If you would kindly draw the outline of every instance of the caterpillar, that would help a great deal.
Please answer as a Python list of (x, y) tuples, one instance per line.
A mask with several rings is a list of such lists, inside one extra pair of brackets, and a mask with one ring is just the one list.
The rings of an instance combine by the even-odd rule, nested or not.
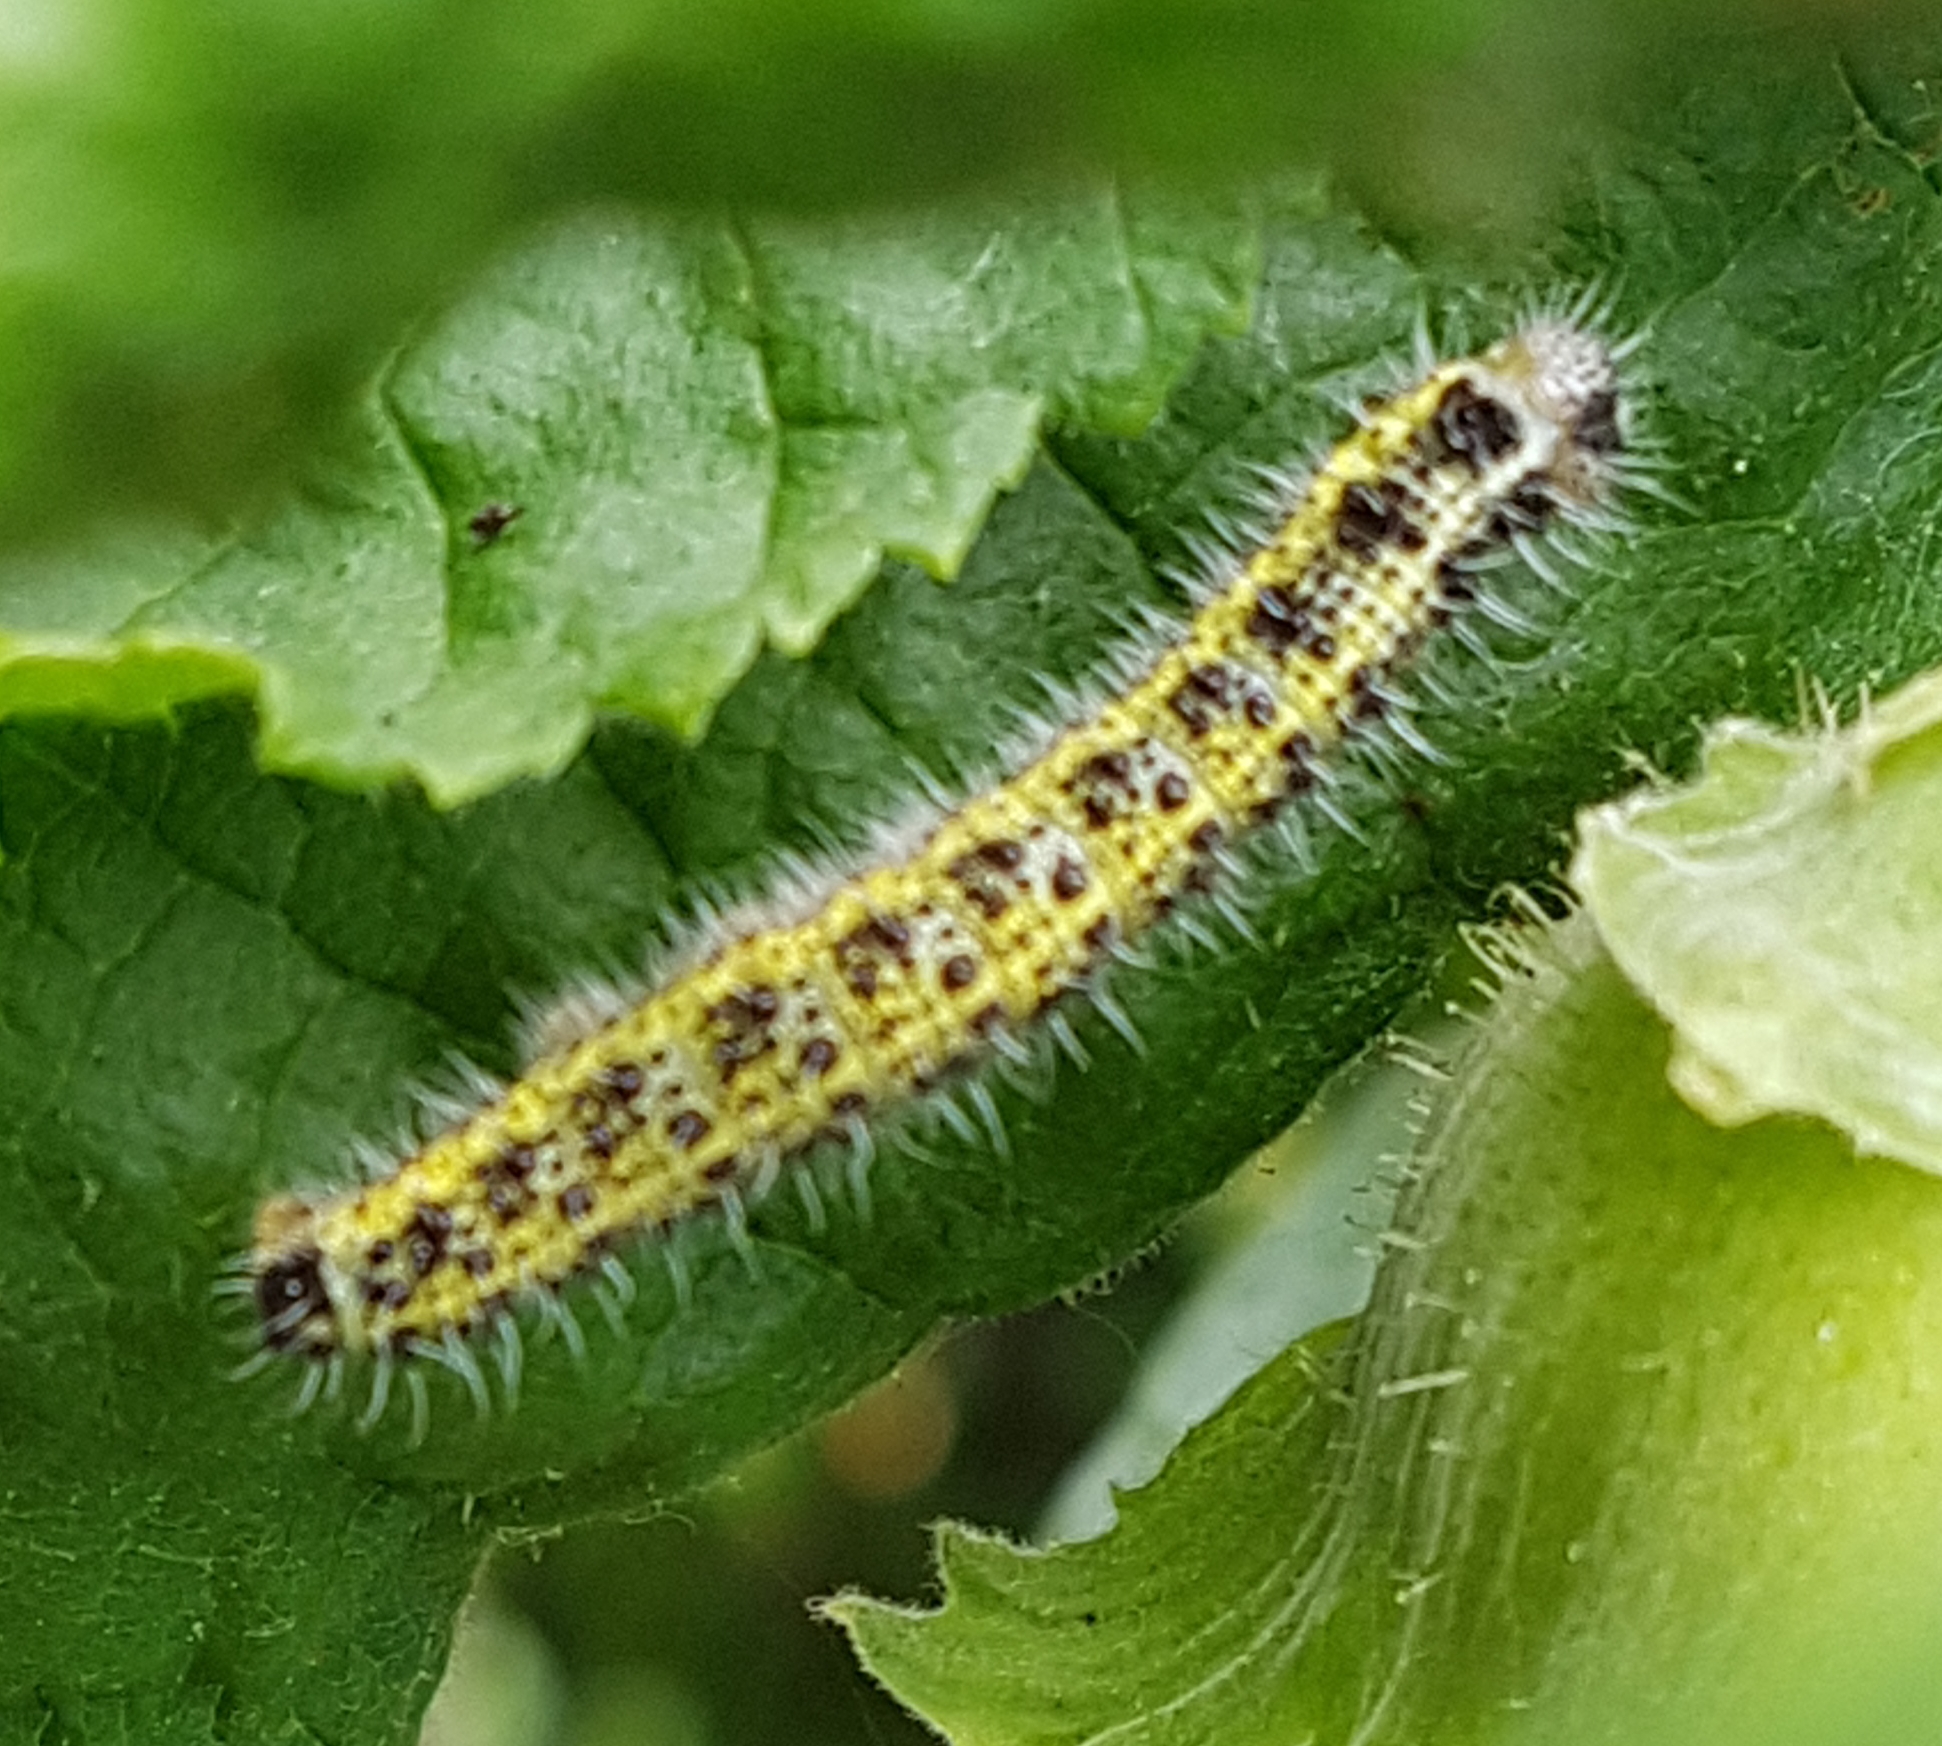
[(1088, 993), (1113, 1013), (1097, 972), (1184, 900), (1217, 886), (1235, 843), (1324, 776), (1332, 749), (1395, 699), (1389, 680), (1437, 628), (1479, 596), (1478, 567), (1560, 524), (1614, 526), (1613, 502), (1629, 471), (1616, 349), (1583, 316), (1536, 318), (1478, 355), (1429, 367), (1414, 386), (1362, 409), (1356, 427), (1279, 508), (1265, 540), (1221, 563), (1192, 615), (1162, 645), (1126, 659), (1118, 688), (1045, 738), (1004, 780), (947, 811), (914, 847), (837, 880), (790, 918), (733, 932), (625, 1009), (555, 1047), (372, 1181), (264, 1199), (237, 1280), (256, 1310), (258, 1357), (310, 1360), (303, 1404), (349, 1355), (377, 1361), (369, 1419), (380, 1413), (393, 1362), (428, 1356), (459, 1371), (484, 1407), (484, 1384), (469, 1345), (494, 1329), (518, 1351), (513, 1309), (595, 1269), (625, 1286), (614, 1251), (715, 1205), (734, 1215), (802, 1152), (833, 1135), (867, 1146), (872, 1115), (989, 1053), (1016, 1050), (1032, 1025), (1063, 1026), (1059, 1003)]

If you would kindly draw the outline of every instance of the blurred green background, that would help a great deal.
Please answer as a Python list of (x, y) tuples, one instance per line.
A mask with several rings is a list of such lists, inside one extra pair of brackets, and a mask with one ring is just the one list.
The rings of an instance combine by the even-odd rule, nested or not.
[(0, 521), (17, 545), (55, 542), (78, 524), (129, 507), (219, 521), (284, 478), (411, 322), (461, 286), (486, 256), (552, 213), (601, 201), (797, 212), (894, 206), (1109, 172), (1227, 184), (1295, 164), (1330, 163), (1357, 200), (1403, 228), (1511, 236), (1600, 110), (1651, 91), (1690, 56), (1694, 32), (1771, 33), (1784, 52), (1819, 51), (1833, 30), (1861, 42), (1891, 23), (1879, 6), (1793, 0), (1239, 0), (563, 0), (539, 14), (513, 0), (344, 0), (306, 7), (249, 0), (10, 0), (0, 12)]

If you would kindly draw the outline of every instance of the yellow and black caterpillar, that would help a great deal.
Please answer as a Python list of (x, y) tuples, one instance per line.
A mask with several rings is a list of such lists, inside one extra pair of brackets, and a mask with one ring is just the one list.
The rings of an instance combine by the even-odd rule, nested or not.
[(1387, 680), (1472, 595), (1479, 562), (1561, 521), (1601, 519), (1622, 477), (1623, 422), (1613, 350), (1586, 326), (1554, 318), (1532, 322), (1476, 357), (1438, 365), (1414, 386), (1366, 411), (1256, 548), (1230, 559), (1193, 617), (1084, 718), (1058, 727), (1034, 759), (944, 816), (910, 853), (840, 879), (798, 916), (728, 937), (617, 1016), (540, 1060), (377, 1180), (264, 1201), (245, 1268), (265, 1350), (329, 1365), (345, 1354), (372, 1354), (383, 1368), (418, 1354), (463, 1354), (462, 1342), (508, 1320), (515, 1303), (603, 1264), (616, 1248), (759, 1185), (822, 1137), (856, 1131), (882, 1106), (923, 1091), (950, 1068), (1018, 1038), (1185, 896), (1217, 881), (1223, 851), (1309, 785), (1337, 742), (1386, 708)]

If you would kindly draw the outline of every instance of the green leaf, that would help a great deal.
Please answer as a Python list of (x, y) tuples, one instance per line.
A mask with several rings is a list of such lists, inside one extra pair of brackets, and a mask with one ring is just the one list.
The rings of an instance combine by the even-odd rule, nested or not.
[(851, 1594), (823, 1604), (824, 1613), (849, 1630), (865, 1666), (957, 1746), (1084, 1741), (1112, 1729), (1139, 1743), (1281, 1739), (1262, 1723), (1262, 1690), (1289, 1647), (1274, 1627), (1304, 1571), (1290, 1559), (1310, 1510), (1310, 1475), (1322, 1469), (1336, 1418), (1324, 1390), (1338, 1330), (1292, 1347), (1210, 1423), (1191, 1433), (1159, 1482), (1120, 1498), (1120, 1523), (1106, 1538), (1046, 1553), (946, 1523), (937, 1533), (937, 1555), (945, 1602), (937, 1612), (912, 1612)]
[(1587, 816), (1573, 873), (1615, 958), (1675, 1029), (1673, 1081), (1703, 1115), (1727, 1125), (1775, 1113), (1814, 1114), (1851, 1135), (1861, 1149), (1934, 1171), (1942, 1168), (1942, 974), (1936, 825), (1941, 816), (1942, 676), (1930, 674), (1871, 707), (1846, 731), (1790, 736), (1756, 723), (1732, 720), (1708, 733), (1702, 781), (1678, 792), (1647, 791)]
[(1931, 1668), (1942, 1603), (1932, 1550), (1942, 1523), (1942, 1483), (1931, 1455), (1942, 1329), (1942, 1189), (1914, 1171), (1863, 1162), (1828, 1128), (1773, 1120), (1728, 1134), (1704, 1123), (1666, 1085), (1667, 1034), (1578, 918), (1554, 938), (1501, 943), (1509, 981), (1445, 1092), (1415, 1158), (1371, 1306), (1351, 1331), (1293, 1347), (1184, 1444), (1159, 1481), (1121, 1500), (1121, 1525), (1104, 1539), (1047, 1552), (1010, 1547), (958, 1528), (939, 1536), (943, 1608), (919, 1614), (850, 1596), (831, 1604), (876, 1674), (959, 1746), (1047, 1746), (1109, 1737), (1136, 1746), (1203, 1741), (1530, 1742), (1908, 1743), (1934, 1739), (1942, 1711)]
[(1244, 215), (1105, 196), (903, 220), (800, 226), (584, 220), (510, 258), (393, 362), (364, 410), (359, 430), (301, 499), (254, 531), (216, 545), (118, 532), (110, 549), (0, 565), (0, 710), (82, 709), (127, 719), (226, 689), (256, 694), (265, 763), (353, 784), (410, 775), (446, 805), (561, 766), (583, 746), (596, 711), (615, 708), (694, 733), (766, 642), (799, 655), (864, 588), (887, 550), (953, 575), (999, 488), (1017, 485), (1046, 416), (1099, 428), (1137, 430), (1207, 330), (1242, 320), (1257, 249)]
[[(442, 814), (404, 791), (357, 797), (255, 767), (250, 716), (233, 702), (179, 708), (169, 721), (115, 729), (37, 713), (0, 731), (0, 1391), (0, 1713), (25, 1737), (257, 1738), (406, 1739), (478, 1549), (670, 1498), (845, 1397), (945, 1317), (1019, 1307), (1125, 1258), (1290, 1116), (1425, 981), (1451, 932), (1503, 879), (1541, 875), (1575, 804), (1608, 791), (1630, 745), (1671, 766), (1691, 748), (1691, 721), (1724, 708), (1791, 710), (1797, 661), (1842, 695), (1942, 657), (1942, 602), (1920, 508), (1937, 497), (1926, 360), (1942, 337), (1936, 204), (1920, 163), (1856, 113), (1850, 89), (1823, 63), (1755, 91), (1728, 68), (1671, 124), (1642, 128), (1627, 168), (1600, 173), (1546, 266), (1502, 267), (1503, 290), (1399, 257), (1346, 214), (1292, 200), (1275, 214), (1251, 332), (1209, 345), (1146, 435), (1060, 433), (994, 514), (951, 589), (893, 563), (805, 661), (762, 653), (695, 746), (616, 720), (562, 773)], [(455, 1049), (506, 1070), (515, 995), (551, 993), (575, 972), (628, 966), (691, 903), (764, 882), (781, 854), (867, 840), (868, 822), (909, 796), (911, 758), (942, 775), (982, 771), (1044, 679), (1075, 681), (1112, 645), (1127, 608), (1177, 600), (1156, 577), (1196, 512), (1242, 502), (1248, 464), (1284, 462), (1341, 430), (1341, 403), (1389, 379), (1421, 308), (1451, 347), (1501, 331), (1538, 287), (1625, 267), (1625, 319), (1657, 318), (1637, 362), (1647, 421), (1669, 444), (1695, 512), (1641, 508), (1641, 533), (1555, 597), (1524, 575), (1502, 584), (1540, 630), (1427, 655), (1425, 727), (1451, 761), (1385, 782), (1354, 766), (1331, 799), (1360, 835), (1311, 814), (1311, 864), (1262, 859), (1248, 878), (1256, 943), (1170, 941), (1118, 990), (1147, 1045), (1137, 1058), (1102, 1021), (1077, 1017), (1093, 1071), (1059, 1068), (1038, 1097), (993, 1083), (1010, 1156), (939, 1130), (877, 1159), (864, 1211), (827, 1160), (826, 1224), (781, 1192), (753, 1213), (753, 1272), (721, 1226), (703, 1220), (677, 1239), (693, 1294), (685, 1304), (652, 1247), (631, 1258), (641, 1294), (619, 1336), (575, 1293), (591, 1350), (582, 1365), (533, 1330), (523, 1406), (478, 1425), (457, 1381), (433, 1376), (428, 1439), (413, 1450), (402, 1409), (360, 1438), (343, 1403), (288, 1421), (289, 1375), (223, 1384), (236, 1350), (209, 1291), (264, 1192), (341, 1177), (348, 1140), (393, 1128), (406, 1088)], [(90, 584), (138, 606), (177, 582), (139, 552)], [(1791, 421), (1771, 350), (1778, 306), (1812, 392)], [(305, 594), (321, 664), (339, 660), (329, 565)], [(167, 646), (130, 642), (128, 672), (185, 693)], [(1125, 417), (1125, 378), (1106, 372), (1087, 414)], [(1899, 514), (1876, 514), (1873, 484), (1893, 479)], [(516, 553), (523, 516), (483, 556)]]

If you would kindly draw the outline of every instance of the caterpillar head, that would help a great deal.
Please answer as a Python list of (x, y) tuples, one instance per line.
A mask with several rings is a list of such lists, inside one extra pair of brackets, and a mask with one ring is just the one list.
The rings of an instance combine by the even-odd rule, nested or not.
[(284, 1195), (265, 1201), (256, 1215), (248, 1269), (264, 1347), (273, 1352), (323, 1358), (339, 1349), (341, 1341), (336, 1310), (329, 1288), (324, 1253), (315, 1235), (316, 1210), (298, 1196)]

